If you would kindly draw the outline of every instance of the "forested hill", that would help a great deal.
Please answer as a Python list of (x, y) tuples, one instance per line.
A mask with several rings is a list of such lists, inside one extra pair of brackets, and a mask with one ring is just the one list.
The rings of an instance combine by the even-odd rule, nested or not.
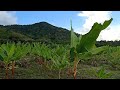
[[(8, 25), (6, 26), (0, 25), (0, 42), (13, 41), (30, 41), (28, 42), (33, 41), (31, 42), (35, 41), (38, 41), (48, 43), (53, 43), (66, 44), (70, 44), (70, 30), (65, 29), (60, 27), (54, 26), (46, 22), (41, 22), (37, 23), (28, 25)], [(98, 46), (110, 45), (111, 46), (120, 46), (120, 41), (97, 41), (96, 44)], [(77, 35), (79, 35), (78, 33)]]
[[(28, 41), (26, 40), (33, 41), (38, 41), (52, 43), (50, 42), (57, 43), (70, 43), (70, 31), (66, 29), (60, 27), (54, 26), (46, 22), (41, 22), (37, 23), (28, 25), (8, 25), (6, 26), (0, 25), (0, 40), (9, 40), (7, 39), (11, 40), (15, 40), (19, 41), (17, 40)], [(15, 34), (12, 34), (13, 33)]]

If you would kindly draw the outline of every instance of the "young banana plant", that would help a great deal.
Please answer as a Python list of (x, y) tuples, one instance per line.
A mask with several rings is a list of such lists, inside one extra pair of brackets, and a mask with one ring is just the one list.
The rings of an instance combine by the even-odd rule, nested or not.
[(10, 64), (12, 56), (13, 56), (15, 49), (15, 43), (11, 43), (13, 44), (7, 42), (7, 44), (2, 44), (0, 48), (0, 56), (2, 60), (5, 64), (6, 70), (6, 79), (8, 79), (8, 72), (9, 66), (8, 65)]
[(6, 79), (8, 79), (8, 70), (9, 66), (8, 66), (11, 62), (12, 60), (12, 77), (14, 77), (14, 71), (15, 65), (15, 61), (18, 60), (26, 55), (28, 51), (27, 52), (28, 48), (26, 44), (22, 44), (18, 43), (15, 45), (15, 43), (8, 43), (6, 44), (2, 44), (0, 48), (0, 56), (4, 63), (5, 63), (6, 67)]
[(12, 63), (12, 76), (14, 79), (15, 66), (15, 62), (20, 59), (26, 56), (28, 52), (29, 54), (31, 52), (31, 48), (30, 44), (27, 44), (17, 43), (16, 46), (14, 53), (11, 59)]
[(34, 43), (34, 48), (32, 50), (33, 54), (35, 54), (39, 56), (44, 58), (45, 62), (49, 59), (51, 58), (51, 50), (52, 49), (48, 48), (49, 47), (44, 44), (36, 43)]
[(74, 79), (76, 78), (77, 66), (77, 65), (79, 62), (78, 58), (79, 54), (82, 54), (86, 52), (90, 52), (92, 54), (96, 54), (104, 50), (106, 48), (104, 47), (100, 47), (98, 48), (95, 46), (96, 40), (98, 37), (101, 31), (105, 29), (109, 26), (113, 19), (111, 17), (111, 19), (104, 22), (103, 25), (101, 24), (96, 23), (98, 22), (94, 23), (94, 24), (91, 29), (88, 33), (84, 35), (80, 35), (79, 37), (76, 36), (73, 30), (72, 25), (72, 21), (71, 24), (71, 42), (70, 57), (70, 61), (73, 62), (74, 62), (74, 66), (73, 71), (74, 75), (73, 73)]
[(63, 47), (61, 47), (57, 46), (57, 48), (52, 50), (51, 60), (52, 62), (52, 69), (54, 69), (60, 71), (58, 72), (58, 76), (59, 80), (61, 77), (61, 73), (62, 69), (66, 68), (69, 64), (68, 57), (67, 56), (67, 52), (65, 48)]
[(106, 79), (111, 77), (112, 75), (112, 73), (110, 72), (106, 73), (108, 72), (106, 72), (104, 67), (102, 67), (97, 71), (99, 72), (95, 72), (95, 76), (96, 74), (97, 78), (102, 79)]

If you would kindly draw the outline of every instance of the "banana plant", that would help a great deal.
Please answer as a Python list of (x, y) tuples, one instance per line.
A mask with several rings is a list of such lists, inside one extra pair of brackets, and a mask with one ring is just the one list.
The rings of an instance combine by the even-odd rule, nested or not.
[(49, 59), (50, 59), (51, 55), (51, 49), (47, 46), (44, 44), (36, 43), (32, 44), (34, 45), (34, 48), (32, 50), (33, 54), (35, 54), (44, 58), (45, 60), (45, 61)]
[(30, 44), (29, 43), (27, 44), (17, 43), (16, 46), (14, 53), (11, 59), (12, 63), (12, 76), (14, 79), (15, 66), (15, 62), (20, 59), (24, 57), (29, 53), (31, 52), (31, 48), (32, 48)]
[(29, 49), (28, 45), (19, 43), (15, 44), (16, 43), (8, 43), (6, 44), (2, 44), (0, 48), (0, 56), (4, 63), (5, 63), (6, 67), (6, 79), (8, 79), (8, 70), (9, 66), (7, 66), (11, 64), (12, 61), (12, 79), (14, 76), (14, 71), (15, 65), (15, 61), (18, 60), (26, 55), (28, 52), (27, 50)]
[(50, 59), (51, 55), (51, 50), (47, 45), (41, 44), (43, 45), (42, 52), (41, 50), (43, 58), (46, 60)]
[(6, 79), (8, 79), (8, 72), (9, 66), (8, 65), (10, 64), (12, 56), (13, 56), (15, 49), (15, 43), (11, 43), (13, 44), (7, 42), (6, 44), (2, 44), (0, 48), (0, 54), (1, 60), (5, 63), (6, 71)]
[(68, 59), (67, 52), (65, 48), (63, 47), (59, 47), (59, 46), (58, 44), (57, 48), (53, 49), (52, 52), (51, 58), (52, 64), (51, 70), (52, 69), (58, 70), (58, 78), (61, 79), (61, 71), (66, 68), (70, 65)]
[(108, 72), (106, 72), (104, 67), (101, 67), (97, 72), (94, 70), (93, 69), (95, 76), (99, 79), (106, 79), (111, 77), (112, 75), (112, 73), (110, 72), (106, 73)]
[(104, 22), (103, 25), (101, 24), (96, 23), (98, 22), (94, 23), (94, 24), (91, 29), (88, 33), (84, 35), (79, 35), (81, 36), (77, 37), (73, 30), (72, 25), (72, 20), (71, 23), (71, 42), (70, 57), (70, 61), (73, 62), (74, 62), (74, 63), (73, 67), (74, 66), (73, 70), (74, 76), (73, 74), (74, 78), (75, 79), (76, 79), (77, 65), (79, 63), (79, 59), (78, 58), (79, 54), (84, 54), (82, 53), (90, 52), (92, 54), (96, 54), (104, 50), (106, 48), (104, 47), (97, 47), (95, 46), (96, 40), (98, 37), (101, 31), (105, 29), (109, 26), (113, 19), (112, 17), (111, 19)]

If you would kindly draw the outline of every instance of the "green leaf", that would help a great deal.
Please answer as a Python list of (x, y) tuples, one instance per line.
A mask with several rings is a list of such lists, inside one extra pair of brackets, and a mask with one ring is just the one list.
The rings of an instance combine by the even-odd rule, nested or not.
[(3, 58), (0, 54), (0, 60), (3, 61)]
[(101, 31), (109, 26), (113, 19), (111, 17), (111, 19), (104, 22), (103, 25), (96, 23), (95, 22), (91, 29), (87, 34), (83, 35), (82, 36), (82, 37), (79, 44), (77, 45), (76, 49), (78, 53), (80, 53), (92, 50), (94, 48), (96, 48), (95, 43), (96, 43), (96, 39), (97, 39)]
[(7, 58), (7, 55), (4, 50), (0, 47), (0, 56), (3, 61), (6, 56)]
[(13, 56), (15, 48), (15, 44), (14, 43), (10, 46), (12, 47), (9, 47), (8, 57), (9, 59)]
[(77, 53), (74, 47), (70, 49), (70, 62), (73, 62), (74, 61), (77, 54)]
[(103, 25), (102, 30), (108, 27), (112, 21), (113, 19), (112, 17), (111, 19), (103, 23)]
[(107, 49), (105, 48), (108, 46), (101, 46), (103, 47), (94, 48), (90, 51), (88, 52), (91, 52), (93, 54), (98, 54), (103, 51)]
[(76, 48), (76, 45), (79, 44), (79, 43), (81, 39), (82, 35), (80, 35), (79, 39), (75, 34), (72, 27), (72, 20), (71, 22), (71, 48), (74, 47)]

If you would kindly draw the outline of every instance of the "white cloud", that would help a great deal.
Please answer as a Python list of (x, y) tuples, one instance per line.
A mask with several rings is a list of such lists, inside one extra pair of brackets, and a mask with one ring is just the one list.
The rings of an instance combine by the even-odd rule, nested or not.
[(100, 40), (105, 40), (109, 41), (114, 40), (112, 41), (119, 40), (120, 40), (120, 25), (112, 25), (114, 26), (110, 26), (109, 29), (103, 30), (100, 34), (100, 35), (97, 40), (99, 41)]
[[(76, 29), (76, 32), (80, 34), (84, 34), (88, 32), (90, 31), (88, 30), (90, 30), (92, 26), (95, 22), (102, 23), (106, 20), (109, 20), (111, 17), (111, 13), (113, 12), (109, 11), (83, 11), (79, 13), (78, 16), (85, 17), (86, 19), (85, 18), (85, 23), (84, 23), (82, 28)], [(120, 25), (111, 25), (110, 23), (110, 26), (101, 32), (97, 40), (99, 41), (100, 40), (108, 40), (106, 41), (114, 40), (112, 41), (116, 40), (120, 40)], [(114, 21), (114, 18), (113, 19)]]
[(83, 28), (87, 29), (91, 29), (92, 26), (95, 22), (102, 23), (106, 20), (109, 20), (111, 17), (111, 11), (83, 11), (79, 13), (78, 16), (86, 17), (85, 21), (85, 25), (84, 23)]
[(15, 16), (15, 12), (13, 11), (0, 11), (0, 25), (6, 25), (17, 24), (17, 17)]

